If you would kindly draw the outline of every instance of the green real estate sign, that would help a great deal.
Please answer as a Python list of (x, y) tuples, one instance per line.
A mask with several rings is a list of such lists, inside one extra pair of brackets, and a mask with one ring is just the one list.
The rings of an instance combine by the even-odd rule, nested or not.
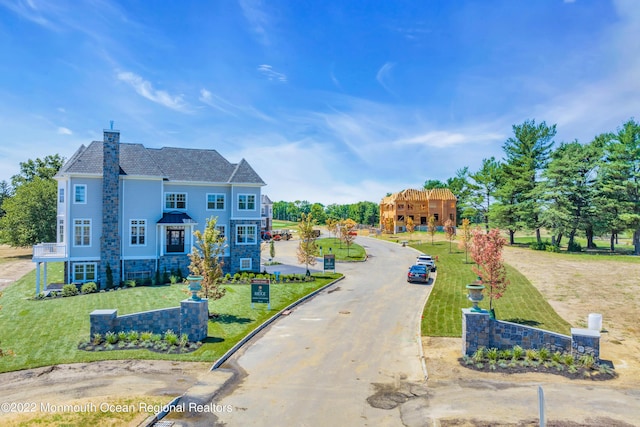
[(335, 254), (325, 254), (324, 257), (324, 270), (331, 270), (335, 271)]
[(251, 303), (263, 303), (270, 304), (270, 281), (267, 279), (251, 279)]

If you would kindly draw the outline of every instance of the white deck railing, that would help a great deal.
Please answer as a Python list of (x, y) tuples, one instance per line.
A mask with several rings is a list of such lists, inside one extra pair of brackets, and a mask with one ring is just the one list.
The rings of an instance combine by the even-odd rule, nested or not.
[(67, 254), (66, 248), (65, 244), (61, 243), (42, 243), (33, 246), (33, 258), (66, 258)]

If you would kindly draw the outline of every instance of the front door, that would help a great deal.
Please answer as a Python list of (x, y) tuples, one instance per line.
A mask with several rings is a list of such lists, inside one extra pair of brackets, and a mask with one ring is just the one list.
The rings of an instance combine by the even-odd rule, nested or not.
[(166, 253), (184, 253), (184, 242), (185, 230), (181, 229), (167, 228), (166, 241), (167, 242), (166, 249)]

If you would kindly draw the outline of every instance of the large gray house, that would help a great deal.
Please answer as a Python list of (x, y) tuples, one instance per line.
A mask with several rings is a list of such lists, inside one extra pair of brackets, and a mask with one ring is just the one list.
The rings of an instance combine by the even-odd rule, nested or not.
[(107, 269), (111, 270), (114, 283), (130, 279), (143, 279), (161, 273), (180, 270), (188, 274), (189, 255), (194, 244), (193, 232), (197, 229), (203, 230), (208, 217), (218, 217), (217, 225), (227, 239), (224, 267), (225, 272), (258, 271), (260, 266), (261, 189), (266, 184), (244, 159), (234, 165), (214, 150), (164, 147), (159, 149), (147, 148), (140, 144), (120, 143), (120, 131), (104, 130), (104, 139), (79, 148), (54, 177), (58, 181), (57, 208), (57, 242), (40, 244), (34, 247), (33, 261), (37, 263), (37, 293), (40, 287), (40, 264), (45, 263), (44, 271), (46, 283), (46, 261), (65, 261), (65, 283), (98, 282), (101, 289), (107, 285)]

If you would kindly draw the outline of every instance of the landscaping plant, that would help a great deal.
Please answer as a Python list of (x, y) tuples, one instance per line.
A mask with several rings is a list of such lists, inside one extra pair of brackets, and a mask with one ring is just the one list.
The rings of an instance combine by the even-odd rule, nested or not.
[(485, 234), (479, 227), (473, 231), (472, 257), (477, 266), (472, 269), (487, 287), (489, 292), (490, 310), (493, 314), (493, 300), (502, 297), (510, 281), (506, 278), (506, 269), (502, 257), (502, 251), (506, 241), (500, 234), (500, 229), (493, 229)]
[(220, 281), (223, 276), (223, 264), (222, 257), (226, 248), (225, 237), (216, 226), (217, 222), (217, 217), (211, 217), (206, 220), (206, 226), (203, 233), (199, 229), (193, 233), (196, 243), (191, 254), (189, 254), (191, 261), (189, 268), (190, 272), (195, 276), (202, 276), (200, 296), (208, 299), (211, 301), (219, 299), (223, 297), (226, 289), (220, 286)]

